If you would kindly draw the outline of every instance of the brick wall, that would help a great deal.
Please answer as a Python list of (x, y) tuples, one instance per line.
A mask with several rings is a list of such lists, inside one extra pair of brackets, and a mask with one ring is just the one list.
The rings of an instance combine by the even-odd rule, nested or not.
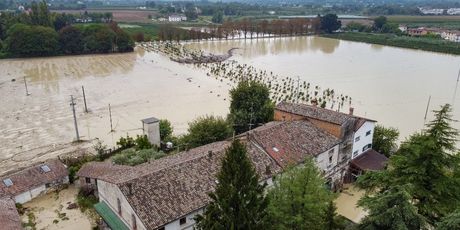
[(318, 127), (331, 134), (337, 137), (338, 138), (342, 138), (342, 127), (339, 125), (323, 121), (305, 117), (303, 116), (294, 114), (279, 110), (275, 109), (274, 120), (277, 121), (289, 121), (306, 120), (310, 121)]

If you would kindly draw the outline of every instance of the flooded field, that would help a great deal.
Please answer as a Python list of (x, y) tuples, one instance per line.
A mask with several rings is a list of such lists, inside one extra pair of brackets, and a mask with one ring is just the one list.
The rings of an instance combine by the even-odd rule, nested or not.
[[(189, 65), (172, 62), (165, 56), (138, 48), (135, 53), (27, 59), (0, 60), (0, 141), (0, 163), (3, 172), (47, 157), (50, 151), (66, 149), (76, 137), (70, 103), (71, 94), (76, 98), (76, 110), (79, 133), (83, 140), (100, 139), (111, 148), (120, 136), (141, 134), (141, 120), (148, 117), (167, 118), (173, 123), (177, 135), (186, 131), (188, 122), (199, 116), (209, 114), (225, 116), (228, 111), (228, 91), (232, 85), (227, 81), (220, 81), (206, 75), (206, 71)], [(230, 60), (248, 64), (260, 70), (272, 71), (282, 76), (300, 78), (323, 88), (330, 88), (352, 97), (356, 114), (375, 119), (385, 125), (399, 128), (403, 137), (422, 128), (428, 98), (431, 94), (430, 110), (444, 103), (452, 103), (460, 59), (456, 56), (313, 37), (296, 37), (252, 40), (242, 40), (190, 43), (189, 47), (222, 54), (233, 48), (238, 48)], [(455, 118), (459, 120), (460, 92), (455, 101)], [(82, 85), (85, 89), (89, 113), (85, 113), (82, 92)], [(30, 94), (26, 97), (24, 77)], [(109, 104), (111, 108), (112, 124), (110, 123)]]
[[(355, 107), (355, 114), (365, 116), (376, 120), (383, 125), (397, 127), (401, 132), (401, 136), (405, 137), (423, 128), (425, 112), (428, 100), (431, 95), (430, 110), (438, 109), (441, 104), (454, 102), (454, 118), (460, 120), (460, 92), (454, 97), (455, 87), (460, 66), (460, 60), (459, 56), (376, 45), (316, 37), (293, 37), (289, 38), (242, 40), (193, 43), (187, 46), (215, 53), (225, 53), (228, 49), (236, 47), (235, 54), (232, 59), (249, 65), (285, 76), (295, 76), (312, 84), (331, 88), (353, 98), (353, 107)], [(427, 121), (433, 118), (429, 112)], [(456, 128), (460, 128), (460, 123), (455, 123)]]

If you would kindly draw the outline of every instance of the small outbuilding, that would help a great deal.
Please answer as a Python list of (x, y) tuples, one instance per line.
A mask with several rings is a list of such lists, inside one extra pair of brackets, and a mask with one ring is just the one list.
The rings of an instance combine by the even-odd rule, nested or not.
[(66, 166), (58, 159), (53, 159), (47, 161), (11, 174), (0, 177), (0, 198), (4, 197), (8, 197), (14, 200), (15, 203), (25, 203), (42, 194), (44, 194), (57, 188), (58, 186), (69, 183), (68, 171)]

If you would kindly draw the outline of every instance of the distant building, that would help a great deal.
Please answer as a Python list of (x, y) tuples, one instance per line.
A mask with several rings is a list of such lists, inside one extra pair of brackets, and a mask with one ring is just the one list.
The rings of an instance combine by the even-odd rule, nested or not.
[(443, 9), (435, 9), (429, 8), (419, 7), (419, 9), (422, 14), (429, 15), (441, 15), (443, 14), (445, 10)]
[(187, 19), (187, 17), (182, 15), (171, 15), (168, 17), (168, 21), (171, 22), (177, 22), (186, 21)]
[(452, 15), (456, 15), (460, 14), (460, 8), (450, 8), (447, 10), (447, 14)]
[(401, 32), (407, 32), (408, 28), (406, 25), (399, 25), (398, 28)]
[(444, 31), (440, 33), (441, 37), (447, 40), (455, 42), (460, 42), (460, 31)]
[(407, 33), (411, 36), (423, 36), (428, 34), (428, 29), (427, 31), (424, 27), (421, 27), (417, 28), (409, 28), (407, 29)]
[(37, 165), (6, 176), (0, 177), (0, 197), (8, 197), (13, 199), (15, 203), (25, 203), (40, 195), (51, 191), (60, 185), (69, 183), (68, 171), (65, 165), (57, 159), (53, 159)]

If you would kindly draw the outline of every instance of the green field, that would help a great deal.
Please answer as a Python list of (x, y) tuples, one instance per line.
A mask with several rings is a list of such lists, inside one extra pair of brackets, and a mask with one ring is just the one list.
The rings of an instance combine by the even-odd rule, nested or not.
[(387, 17), (390, 22), (401, 24), (405, 24), (410, 27), (431, 27), (442, 28), (452, 30), (460, 30), (460, 16), (406, 16), (402, 15), (400, 16), (389, 16)]
[(447, 41), (441, 39), (425, 38), (414, 37), (404, 36), (399, 36), (392, 34), (382, 34), (362, 33), (358, 33), (351, 32), (347, 33), (330, 34), (320, 35), (324, 37), (353, 41), (392, 46), (406, 48), (423, 50), (428, 51), (444, 53), (460, 55), (460, 43), (453, 42)]

